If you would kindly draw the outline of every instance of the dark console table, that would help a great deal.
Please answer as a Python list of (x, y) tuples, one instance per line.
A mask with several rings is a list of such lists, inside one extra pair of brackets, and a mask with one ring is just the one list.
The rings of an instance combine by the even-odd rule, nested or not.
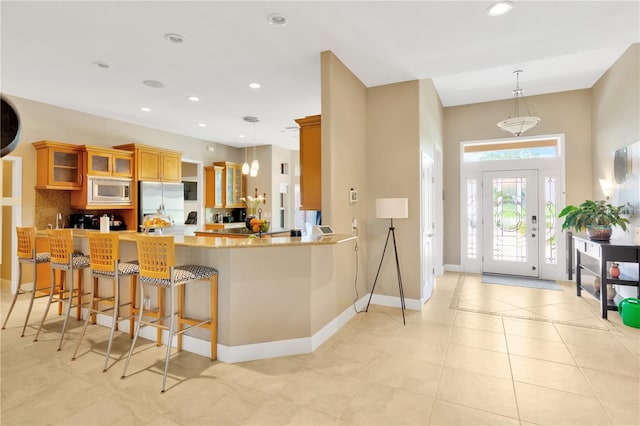
[[(581, 289), (585, 290), (601, 301), (602, 318), (606, 319), (608, 310), (617, 310), (617, 306), (611, 301), (607, 301), (607, 284), (633, 286), (637, 288), (638, 297), (640, 298), (640, 269), (640, 246), (630, 242), (613, 240), (609, 241), (593, 241), (585, 238), (573, 236), (576, 261), (576, 282), (577, 296), (581, 296)], [(609, 267), (612, 262), (621, 263), (635, 263), (635, 274), (627, 275), (622, 274), (617, 278), (612, 278), (609, 274)], [(586, 271), (600, 278), (600, 291), (595, 290), (593, 286), (587, 284), (583, 284), (581, 279), (582, 271)]]

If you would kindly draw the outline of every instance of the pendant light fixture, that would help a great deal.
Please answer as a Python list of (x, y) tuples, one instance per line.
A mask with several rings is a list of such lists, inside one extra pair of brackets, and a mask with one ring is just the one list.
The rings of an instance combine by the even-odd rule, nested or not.
[[(508, 118), (497, 123), (497, 125), (501, 130), (511, 132), (514, 136), (519, 136), (528, 130), (536, 126), (540, 119), (540, 117), (532, 116), (525, 101), (523, 94), (523, 90), (519, 87), (519, 74), (523, 72), (523, 70), (517, 70), (512, 73), (516, 76), (516, 87), (512, 92), (514, 96), (514, 103)], [(520, 116), (520, 102), (525, 106), (527, 115)]]
[(247, 128), (248, 118), (250, 117), (242, 117), (243, 121), (245, 122), (244, 127), (244, 133), (239, 137), (244, 138), (245, 147), (244, 145), (244, 162), (241, 169), (243, 175), (248, 175), (250, 171), (250, 167), (248, 163), (247, 156), (247, 152), (248, 138), (246, 137), (247, 133)]
[(249, 174), (250, 170), (250, 167), (247, 161), (247, 147), (245, 143), (245, 151), (244, 162), (242, 166), (242, 174), (246, 175)]
[[(253, 123), (253, 160), (249, 169), (249, 175), (252, 177), (256, 177), (259, 169), (259, 163), (257, 159), (256, 152), (256, 125), (259, 121), (258, 117), (252, 116), (246, 116), (242, 118), (247, 122)], [(245, 169), (245, 165), (247, 165), (245, 157), (245, 164), (243, 167), (243, 174)], [(245, 153), (246, 156), (246, 150)]]
[(257, 174), (259, 169), (259, 163), (256, 156), (256, 147), (254, 144), (253, 153), (253, 158), (254, 158), (251, 164), (250, 171), (250, 176), (254, 177), (258, 175)]

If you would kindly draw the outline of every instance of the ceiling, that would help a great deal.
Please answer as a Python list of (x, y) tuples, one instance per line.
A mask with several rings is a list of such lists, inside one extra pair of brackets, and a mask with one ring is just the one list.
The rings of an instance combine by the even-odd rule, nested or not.
[[(515, 85), (514, 70), (524, 69), (519, 82), (526, 96), (591, 87), (631, 43), (640, 41), (640, 1), (514, 1), (513, 11), (501, 17), (490, 17), (485, 13), (490, 1), (302, 1), (272, 2), (164, 1), (0, 2), (2, 46), (0, 67), (2, 91), (8, 94), (232, 146), (271, 144), (297, 150), (298, 140), (294, 119), (320, 113), (320, 52), (331, 50), (368, 87), (418, 79), (433, 79), (444, 106), (460, 105), (509, 98)], [(268, 15), (281, 12), (288, 19), (285, 27), (268, 24)], [(183, 44), (170, 43), (164, 37), (169, 32), (184, 36)], [(161, 81), (165, 88), (151, 88), (141, 84), (145, 80)], [(260, 118), (258, 124), (246, 124), (241, 117), (249, 115)], [(108, 70), (91, 65), (95, 60), (109, 65)], [(262, 84), (258, 90), (247, 87), (253, 81)], [(188, 101), (187, 96), (199, 96), (199, 102)]]

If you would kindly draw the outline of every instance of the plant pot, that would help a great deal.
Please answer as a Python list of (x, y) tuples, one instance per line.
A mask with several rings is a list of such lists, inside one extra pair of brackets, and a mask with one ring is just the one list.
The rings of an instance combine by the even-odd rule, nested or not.
[(587, 227), (587, 234), (590, 240), (605, 241), (609, 241), (611, 237), (612, 231), (612, 227), (609, 225), (593, 225)]

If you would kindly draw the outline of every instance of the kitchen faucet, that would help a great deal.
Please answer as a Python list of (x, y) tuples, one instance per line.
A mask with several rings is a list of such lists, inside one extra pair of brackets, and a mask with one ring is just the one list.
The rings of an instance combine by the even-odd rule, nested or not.
[(62, 218), (62, 216), (60, 212), (59, 211), (56, 215), (56, 229), (59, 229), (59, 220), (63, 219)]

